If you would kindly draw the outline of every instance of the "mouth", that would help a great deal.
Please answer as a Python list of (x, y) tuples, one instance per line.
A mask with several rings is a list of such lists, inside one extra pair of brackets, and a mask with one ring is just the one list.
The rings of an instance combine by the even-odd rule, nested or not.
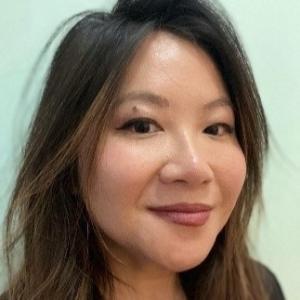
[(181, 225), (190, 226), (201, 226), (205, 224), (208, 220), (212, 209), (212, 207), (207, 205), (201, 204), (194, 204), (180, 203), (175, 205), (167, 206), (149, 207), (149, 210), (157, 216), (169, 222)]

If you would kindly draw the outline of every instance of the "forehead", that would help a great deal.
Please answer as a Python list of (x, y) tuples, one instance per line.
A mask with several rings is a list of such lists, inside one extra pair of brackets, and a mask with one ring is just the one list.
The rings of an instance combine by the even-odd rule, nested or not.
[[(174, 34), (164, 31), (157, 31), (148, 36), (139, 47), (132, 61), (127, 68), (120, 92), (120, 103), (128, 103), (132, 100), (139, 100), (151, 104), (156, 104), (162, 107), (170, 105), (168, 100), (178, 99), (180, 98), (186, 103), (192, 99), (202, 102), (208, 108), (212, 108), (218, 106), (232, 106), (221, 75), (218, 70), (214, 62), (205, 51), (193, 43)], [(208, 105), (213, 100), (214, 104)]]
[[(170, 101), (166, 98), (158, 94), (156, 94), (150, 91), (132, 91), (119, 97), (119, 102), (120, 107), (122, 104), (128, 104), (136, 102), (144, 103), (150, 106), (155, 107), (162, 109), (170, 107)], [(221, 97), (202, 104), (202, 110), (207, 112), (212, 111), (219, 108), (229, 108), (234, 109), (233, 105), (229, 98), (225, 97)]]

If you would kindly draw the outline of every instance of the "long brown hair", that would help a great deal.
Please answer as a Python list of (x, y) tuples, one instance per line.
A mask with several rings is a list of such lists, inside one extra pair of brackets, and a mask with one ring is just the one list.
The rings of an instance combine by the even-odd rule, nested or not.
[(215, 62), (221, 74), (234, 106), (237, 138), (246, 157), (247, 171), (245, 183), (236, 205), (226, 225), (219, 234), (213, 247), (205, 261), (195, 268), (178, 274), (188, 299), (248, 300), (264, 300), (268, 299), (257, 264), (251, 259), (248, 248), (248, 224), (256, 203), (262, 207), (262, 176), (264, 156), (268, 149), (268, 129), (260, 98), (248, 60), (235, 31), (224, 10), (207, 1), (193, 0), (119, 0), (111, 13), (89, 12), (79, 15), (80, 19), (65, 36), (56, 51), (49, 70), (41, 100), (33, 120), (13, 193), (11, 197), (6, 219), (5, 251), (9, 278), (7, 294), (12, 300), (59, 299), (104, 299), (104, 295), (113, 295), (113, 282), (116, 278), (111, 272), (108, 260), (109, 251), (102, 233), (98, 231), (83, 200), (88, 190), (90, 180), (87, 175), (81, 180), (79, 176), (79, 153), (84, 149), (85, 164), (91, 169), (97, 144), (104, 145), (108, 126), (118, 103), (118, 90), (127, 67), (143, 40), (154, 30), (168, 31), (192, 42), (206, 51)]

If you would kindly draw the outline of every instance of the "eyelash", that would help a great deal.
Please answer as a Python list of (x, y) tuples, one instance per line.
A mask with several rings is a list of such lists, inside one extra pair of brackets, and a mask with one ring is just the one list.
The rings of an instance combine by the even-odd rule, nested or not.
[[(119, 128), (117, 129), (122, 130), (128, 130), (128, 128), (133, 128), (133, 125), (138, 124), (136, 123), (142, 122), (157, 125), (155, 126), (160, 127), (154, 120), (147, 118), (135, 118), (129, 120), (123, 125)], [(234, 134), (235, 129), (234, 128), (234, 127), (228, 124), (224, 123), (216, 123), (206, 128), (210, 128), (216, 126), (221, 126), (225, 129), (226, 133), (230, 135)], [(217, 136), (221, 136), (219, 135), (212, 134), (210, 135)], [(144, 133), (140, 133), (136, 132), (136, 134), (142, 134)], [(145, 133), (143, 134), (147, 134), (149, 133)]]

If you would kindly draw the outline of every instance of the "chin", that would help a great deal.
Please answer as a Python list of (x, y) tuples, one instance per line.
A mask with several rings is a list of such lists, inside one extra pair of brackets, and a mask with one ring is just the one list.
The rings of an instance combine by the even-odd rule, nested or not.
[(199, 265), (205, 260), (209, 253), (209, 250), (204, 253), (200, 251), (200, 253), (195, 253), (195, 255), (174, 255), (174, 254), (169, 256), (167, 262), (166, 260), (164, 264), (166, 268), (173, 272), (183, 272), (193, 268)]

